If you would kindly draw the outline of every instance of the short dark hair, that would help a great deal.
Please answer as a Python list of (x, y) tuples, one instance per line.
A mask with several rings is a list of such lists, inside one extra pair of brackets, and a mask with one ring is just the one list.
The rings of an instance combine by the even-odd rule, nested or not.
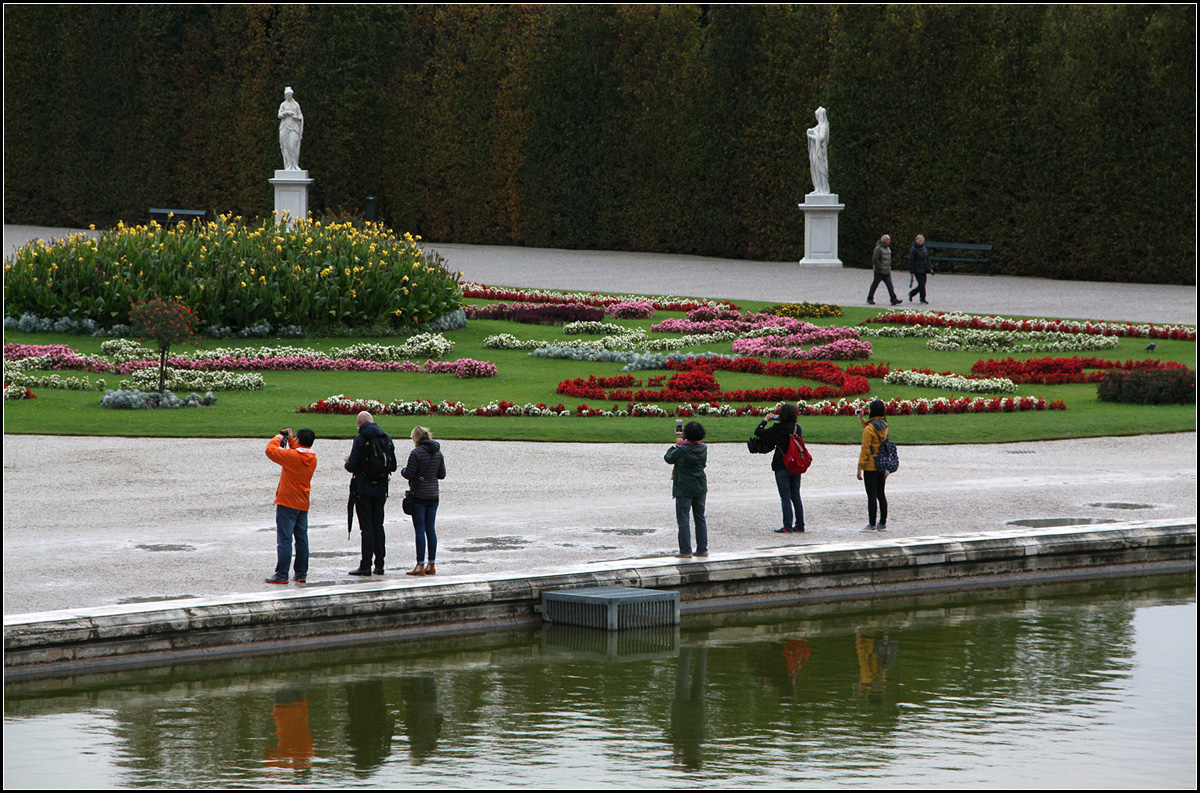
[(781, 405), (778, 411), (777, 416), (779, 423), (797, 423), (799, 412), (796, 405), (787, 401)]
[(691, 421), (683, 428), (683, 435), (686, 440), (696, 442), (703, 440), (706, 436), (706, 432), (702, 424), (696, 421)]
[(315, 434), (311, 429), (303, 428), (298, 431), (296, 437), (300, 446), (305, 447), (311, 447), (315, 440)]

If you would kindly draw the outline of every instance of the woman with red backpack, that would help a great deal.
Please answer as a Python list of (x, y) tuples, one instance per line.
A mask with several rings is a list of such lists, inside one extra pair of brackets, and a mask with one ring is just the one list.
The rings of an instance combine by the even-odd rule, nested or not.
[[(790, 472), (784, 462), (794, 435), (800, 441), (801, 432), (798, 422), (799, 411), (796, 405), (791, 403), (782, 403), (775, 414), (768, 415), (754, 431), (755, 435), (775, 447), (771, 465), (774, 474), (782, 506), (783, 525), (775, 533), (801, 533), (805, 531), (803, 507), (800, 494), (801, 474)], [(774, 421), (773, 425), (768, 427), (768, 423)]]

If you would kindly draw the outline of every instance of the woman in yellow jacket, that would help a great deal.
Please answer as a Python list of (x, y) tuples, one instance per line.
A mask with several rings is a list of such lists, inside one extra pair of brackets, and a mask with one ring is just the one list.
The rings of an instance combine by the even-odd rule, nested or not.
[[(888, 427), (885, 417), (885, 404), (877, 399), (870, 403), (868, 416), (864, 417), (861, 410), (858, 414), (863, 427), (862, 443), (858, 464), (857, 478), (865, 483), (868, 505), (869, 524), (862, 531), (886, 531), (888, 508), (885, 492), (886, 472), (877, 470), (875, 463), (875, 456), (880, 450), (888, 435)], [(875, 523), (878, 503), (879, 522)]]

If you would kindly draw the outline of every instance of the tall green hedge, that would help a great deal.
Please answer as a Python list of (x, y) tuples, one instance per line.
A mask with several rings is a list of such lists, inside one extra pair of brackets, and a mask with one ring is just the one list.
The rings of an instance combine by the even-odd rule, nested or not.
[(919, 232), (931, 239), (993, 243), (1002, 272), (1067, 278), (1195, 284), (1195, 6), (1050, 6), (722, 5), (92, 6), (18, 5), (5, 7), (5, 222), (79, 227), (137, 220), (153, 205), (264, 216), (273, 208), (268, 178), (280, 164), (275, 113), (288, 84), (305, 110), (301, 164), (315, 176), (313, 208), (361, 208), (366, 195), (378, 196), (389, 224), (435, 241), (640, 250), (785, 260), (803, 256), (803, 217), (796, 205), (810, 189), (805, 134), (818, 104), (829, 110), (831, 185), (843, 201), (840, 248), (847, 265), (866, 266), (875, 239), (887, 231), (904, 246)]

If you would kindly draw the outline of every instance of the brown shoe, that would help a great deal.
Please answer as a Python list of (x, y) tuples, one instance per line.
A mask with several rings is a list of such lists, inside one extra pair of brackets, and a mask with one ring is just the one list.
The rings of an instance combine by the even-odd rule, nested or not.
[(432, 576), (436, 574), (435, 567), (434, 563), (429, 563), (425, 565), (424, 571), (424, 575), (428, 576)]
[(426, 574), (422, 565), (418, 564), (413, 570), (407, 572), (406, 575), (415, 576), (422, 576)]

